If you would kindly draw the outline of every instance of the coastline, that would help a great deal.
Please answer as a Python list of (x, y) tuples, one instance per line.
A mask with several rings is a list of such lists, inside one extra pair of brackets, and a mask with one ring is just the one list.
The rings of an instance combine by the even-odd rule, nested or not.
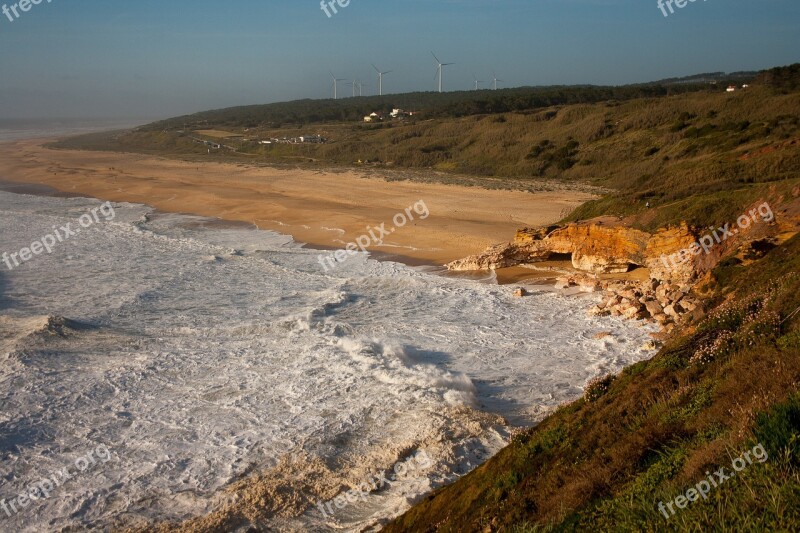
[[(237, 527), (241, 516), (263, 516), (291, 529), (292, 525), (302, 524), (307, 529), (316, 529), (308, 524), (327, 526), (327, 516), (320, 517), (315, 502), (329, 501), (341, 492), (341, 487), (355, 486), (362, 479), (364, 471), (385, 471), (404, 458), (409, 449), (423, 449), (435, 467), (421, 479), (421, 492), (415, 499), (451, 481), (492, 456), (506, 444), (510, 436), (520, 431), (522, 426), (504, 418), (500, 409), (480, 404), (476, 406), (460, 406), (444, 411), (429, 411), (430, 417), (411, 418), (419, 424), (407, 424), (405, 417), (392, 417), (396, 425), (378, 426), (381, 435), (385, 427), (393, 427), (393, 442), (377, 444), (373, 437), (367, 441), (374, 446), (348, 455), (332, 464), (288, 447), (284, 449), (277, 448), (281, 462), (274, 466), (270, 464), (252, 471), (252, 474), (226, 483), (226, 489), (214, 495), (207, 509), (185, 515), (182, 522), (166, 522), (161, 520), (138, 528), (136, 523), (126, 524), (133, 531), (168, 530), (193, 531), (211, 530), (221, 522), (232, 530)], [(573, 311), (560, 319), (553, 318), (552, 307), (538, 304), (535, 298), (520, 300), (512, 299), (509, 291), (498, 291), (490, 287), (478, 287), (468, 284), (483, 297), (468, 299), (477, 306), (486, 303), (490, 311), (494, 301), (503, 312), (499, 315), (476, 314), (493, 324), (504, 317), (509, 308), (523, 309), (518, 318), (526, 325), (514, 334), (523, 339), (530, 339), (533, 324), (544, 324), (537, 330), (546, 336), (559, 329), (574, 332), (579, 324), (593, 320), (585, 317), (580, 303), (568, 297), (564, 299)], [(401, 480), (396, 489), (376, 491), (371, 502), (362, 508), (353, 507), (353, 514), (341, 515), (341, 523), (359, 525), (349, 530), (363, 530), (367, 527), (377, 527), (406, 509), (405, 480)], [(533, 350), (528, 354), (521, 353), (499, 368), (488, 362), (493, 372), (514, 376), (514, 369), (541, 368), (551, 363), (552, 358), (546, 358), (547, 363), (537, 362), (536, 353), (543, 350)], [(578, 377), (568, 393), (560, 377), (554, 377), (549, 397), (543, 396), (535, 402), (552, 400), (564, 394), (578, 394), (573, 388), (581, 386), (582, 380)], [(498, 328), (486, 328), (485, 334), (494, 329), (494, 342), (484, 345), (484, 349), (507, 354), (512, 351), (503, 344), (510, 334)], [(599, 329), (596, 324), (580, 336), (581, 341), (591, 346), (593, 354), (606, 356), (607, 345), (591, 335)], [(75, 196), (38, 185), (31, 186), (14, 184), (18, 192), (48, 193), (56, 197)], [(527, 412), (539, 419), (557, 407), (537, 405)], [(572, 376), (587, 369), (569, 363), (570, 358), (566, 358), (565, 366)], [(442, 300), (427, 298), (429, 291), (425, 291), (423, 300), (431, 305), (444, 308)], [(383, 514), (370, 516), (368, 525), (358, 514), (370, 510), (374, 513), (376, 508)], [(249, 226), (246, 222), (230, 222), (214, 219), (209, 224)], [(498, 387), (490, 375), (481, 381), (480, 387)], [(383, 284), (374, 287), (374, 301), (379, 301), (384, 289)], [(119, 207), (119, 212), (134, 207), (139, 210), (133, 220), (140, 220), (143, 210), (138, 206)], [(305, 291), (315, 298), (325, 298), (326, 291)], [(163, 251), (170, 257), (171, 244), (165, 244), (161, 254), (155, 254), (161, 262)], [(256, 502), (265, 501), (276, 502), (274, 507), (266, 508)], [(434, 284), (443, 283), (432, 276), (422, 276)], [(252, 333), (253, 337), (263, 338), (262, 329)], [(412, 402), (411, 413), (416, 413), (420, 405)], [(464, 457), (457, 455), (454, 460), (454, 449), (464, 451)], [(468, 344), (472, 342), (463, 333), (452, 338), (467, 339)], [(390, 361), (397, 361), (394, 352), (387, 352)], [(463, 392), (456, 381), (454, 390), (457, 395)], [(358, 349), (347, 348), (356, 356), (362, 352)], [(379, 501), (388, 502), (384, 507), (375, 507)], [(592, 357), (587, 357), (586, 365), (593, 364)], [(383, 303), (392, 308), (392, 301), (387, 300)], [(159, 263), (159, 271), (169, 271)], [(619, 363), (615, 358), (608, 358), (614, 364)], [(158, 335), (154, 337), (160, 344), (162, 338)], [(113, 227), (102, 234), (113, 233)], [(290, 281), (278, 284), (292, 286)], [(497, 298), (493, 295), (499, 292), (504, 293)], [(17, 223), (23, 223), (22, 218), (16, 218)], [(120, 254), (108, 254), (114, 257), (120, 258)], [(261, 357), (261, 352), (254, 352), (256, 357)], [(334, 523), (339, 528), (340, 517)], [(264, 271), (258, 270), (259, 280)], [(391, 320), (393, 327), (399, 321)], [(126, 233), (125, 246), (129, 246)], [(470, 361), (482, 359), (469, 357)], [(467, 353), (462, 347), (458, 352)], [(207, 343), (205, 338), (197, 342)], [(144, 349), (150, 354), (156, 351)], [(416, 352), (408, 352), (412, 358)], [(172, 262), (173, 270), (178, 263)], [(240, 362), (233, 360), (234, 367)], [(288, 493), (292, 498), (283, 498)], [(210, 282), (211, 287), (219, 286)], [(208, 297), (201, 301), (211, 301)]]
[[(105, 200), (146, 204), (161, 212), (192, 214), (237, 223), (242, 223), (288, 235), (309, 248), (329, 251), (339, 249), (382, 224), (390, 228), (394, 216), (420, 201), (424, 202), (431, 215), (424, 220), (418, 219), (392, 233), (382, 246), (371, 246), (367, 249), (375, 259), (395, 261), (412, 266), (442, 267), (446, 263), (481, 251), (490, 245), (505, 241), (520, 227), (545, 225), (558, 221), (566, 212), (596, 196), (580, 191), (529, 192), (480, 189), (464, 186), (385, 180), (353, 170), (330, 172), (301, 169), (290, 170), (211, 162), (203, 164), (138, 154), (48, 149), (42, 145), (51, 139), (0, 142), (0, 179), (5, 182), (4, 189), (31, 193), (91, 197)], [(534, 282), (556, 277), (544, 269), (522, 269), (496, 272), (497, 283)]]

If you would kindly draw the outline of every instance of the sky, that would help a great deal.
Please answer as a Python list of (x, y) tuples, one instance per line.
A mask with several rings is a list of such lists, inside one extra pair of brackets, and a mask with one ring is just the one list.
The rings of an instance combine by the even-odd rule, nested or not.
[[(474, 78), (489, 81), (495, 71), (502, 87), (562, 84), (628, 84), (704, 72), (754, 70), (800, 62), (800, 2), (796, 0), (696, 0), (664, 16), (656, 0), (352, 0), (329, 18), (317, 0), (45, 0), (23, 12), (17, 4), (28, 0), (0, 0), (10, 14), (0, 14), (0, 118), (86, 118), (155, 119), (232, 106), (332, 96), (331, 70), (340, 78), (363, 80), (365, 94), (376, 94), (378, 81), (372, 63), (392, 72), (384, 77), (383, 94), (435, 90), (436, 67), (431, 50), (444, 62), (456, 63), (445, 69), (444, 90), (466, 90), (474, 87)], [(352, 88), (340, 82), (338, 95), (351, 94)]]

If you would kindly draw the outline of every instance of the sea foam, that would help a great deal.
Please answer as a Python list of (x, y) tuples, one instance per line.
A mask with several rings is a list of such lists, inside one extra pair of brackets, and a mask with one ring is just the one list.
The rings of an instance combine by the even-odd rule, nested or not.
[[(267, 521), (276, 527), (357, 530), (403, 511), (424, 491), (458, 478), (505, 445), (513, 426), (529, 425), (553, 407), (579, 396), (586, 381), (598, 373), (615, 371), (646, 356), (638, 350), (650, 329), (627, 321), (586, 317), (591, 300), (537, 290), (530, 298), (514, 298), (510, 289), (489, 283), (449, 278), (358, 254), (329, 274), (321, 270), (316, 255), (284, 235), (187, 215), (160, 214), (141, 204), (115, 204), (116, 219), (93, 226), (47, 255), (41, 255), (10, 272), (0, 269), (0, 360), (0, 404), (0, 498), (12, 499), (32, 482), (103, 443), (116, 459), (72, 481), (13, 517), (0, 516), (0, 527), (21, 531), (126, 526), (137, 520), (180, 520), (210, 512), (224, 503), (240, 505), (226, 489), (237, 483), (238, 490), (296, 491), (298, 498), (276, 501)], [(46, 198), (0, 192), (0, 252), (17, 250), (101, 202), (89, 199)], [(339, 489), (424, 448), (436, 464), (418, 480), (401, 480), (327, 520), (314, 510), (313, 502), (333, 497)], [(593, 338), (600, 331), (612, 331), (612, 337), (599, 341)]]

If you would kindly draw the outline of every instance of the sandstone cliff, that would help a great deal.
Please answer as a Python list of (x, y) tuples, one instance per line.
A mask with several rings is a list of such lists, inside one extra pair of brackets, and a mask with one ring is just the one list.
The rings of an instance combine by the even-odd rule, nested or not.
[[(683, 285), (716, 267), (720, 261), (745, 244), (759, 240), (767, 242), (775, 239), (778, 234), (787, 230), (784, 224), (779, 224), (775, 215), (770, 208), (768, 220), (762, 217), (745, 227), (730, 225), (726, 234), (719, 228), (692, 228), (684, 224), (677, 227), (663, 228), (652, 234), (625, 226), (621, 220), (607, 217), (590, 221), (559, 226), (520, 229), (512, 242), (492, 246), (482, 253), (447, 264), (449, 270), (491, 270), (560, 258), (570, 258), (575, 270), (594, 274), (621, 273), (640, 267), (648, 268), (651, 279)], [(766, 206), (764, 202), (755, 204), (751, 211), (757, 213), (757, 205)]]
[[(569, 257), (577, 272), (557, 280), (556, 287), (592, 292), (601, 290), (604, 294), (599, 303), (589, 310), (590, 314), (622, 316), (632, 319), (644, 319), (658, 322), (667, 333), (687, 318), (705, 313), (702, 301), (692, 290), (695, 283), (727, 257), (738, 255), (745, 259), (754, 257), (800, 229), (800, 216), (794, 216), (792, 209), (800, 213), (800, 206), (794, 201), (780, 205), (780, 219), (765, 201), (754, 204), (746, 212), (749, 219), (719, 228), (692, 228), (683, 223), (677, 227), (663, 228), (652, 234), (625, 226), (621, 220), (608, 217), (568, 225), (518, 230), (513, 242), (492, 246), (481, 254), (456, 261), (447, 265), (450, 270), (488, 270)], [(640, 267), (648, 269), (649, 281), (643, 282), (598, 279), (598, 274), (621, 273)]]
[[(623, 226), (619, 222), (606, 220), (594, 221), (557, 227), (519, 230), (512, 242), (493, 246), (480, 254), (452, 262), (446, 266), (452, 270), (491, 270), (568, 256), (576, 270), (594, 273), (615, 273), (626, 272), (637, 267), (657, 268), (662, 254), (670, 255), (688, 246), (697, 239), (687, 227), (665, 230), (654, 235), (638, 230)], [(681, 276), (688, 275), (684, 268)]]

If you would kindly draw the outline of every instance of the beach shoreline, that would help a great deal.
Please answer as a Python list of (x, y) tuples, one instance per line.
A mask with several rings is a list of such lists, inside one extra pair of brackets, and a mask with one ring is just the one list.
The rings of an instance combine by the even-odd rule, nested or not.
[[(199, 163), (138, 154), (51, 149), (43, 146), (54, 139), (50, 138), (0, 142), (0, 176), (5, 190), (34, 194), (93, 197), (104, 200), (145, 204), (160, 212), (181, 213), (246, 224), (288, 235), (309, 248), (324, 251), (322, 258), (384, 224), (390, 229), (396, 217), (413, 219), (394, 229), (381, 246), (370, 245), (367, 249), (375, 259), (397, 261), (410, 266), (441, 267), (449, 262), (482, 251), (488, 246), (511, 239), (518, 228), (553, 224), (569, 211), (596, 196), (580, 191), (524, 192), (405, 181), (388, 181), (353, 170), (346, 171), (292, 170), (218, 162)], [(512, 269), (496, 272), (497, 283), (538, 282), (558, 276), (559, 265), (552, 276), (546, 269)], [(430, 213), (423, 219), (410, 208), (421, 202)]]

